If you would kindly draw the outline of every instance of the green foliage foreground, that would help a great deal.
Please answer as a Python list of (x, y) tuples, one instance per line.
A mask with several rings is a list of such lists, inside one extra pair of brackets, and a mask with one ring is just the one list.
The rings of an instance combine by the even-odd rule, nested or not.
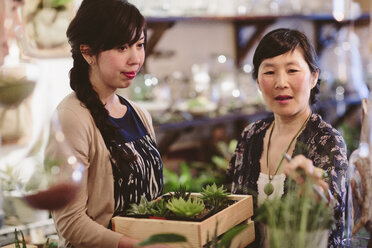
[[(255, 220), (264, 224), (268, 231), (268, 240), (271, 248), (296, 247), (307, 247), (309, 240), (309, 233), (316, 235), (320, 235), (319, 232), (324, 231), (328, 234), (327, 230), (332, 227), (334, 220), (332, 207), (328, 206), (327, 202), (318, 199), (314, 192), (312, 182), (306, 182), (300, 187), (296, 186), (294, 182), (290, 180), (289, 181), (288, 193), (284, 197), (271, 200), (266, 200), (256, 211), (257, 216)], [(315, 239), (314, 237), (310, 237), (310, 239)]]

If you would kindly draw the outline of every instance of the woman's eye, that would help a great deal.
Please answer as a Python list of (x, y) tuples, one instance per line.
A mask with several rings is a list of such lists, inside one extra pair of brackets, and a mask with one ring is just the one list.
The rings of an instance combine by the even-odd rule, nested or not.
[(142, 42), (143, 43), (138, 43), (138, 45), (137, 46), (142, 48), (143, 46), (144, 48), (144, 43)]
[(123, 51), (127, 49), (127, 45), (122, 45), (124, 46), (120, 46), (117, 48), (121, 51)]
[(274, 74), (274, 71), (267, 71), (263, 73), (266, 75), (270, 75)]
[(294, 73), (299, 71), (296, 69), (289, 69), (289, 73)]

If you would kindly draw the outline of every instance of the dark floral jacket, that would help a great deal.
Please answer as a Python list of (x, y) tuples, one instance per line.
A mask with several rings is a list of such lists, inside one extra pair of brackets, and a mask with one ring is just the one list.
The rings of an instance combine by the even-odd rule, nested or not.
[[(337, 130), (327, 123), (317, 114), (312, 115), (305, 128), (297, 139), (293, 155), (294, 156), (301, 154), (313, 161), (313, 165), (327, 171), (329, 176), (329, 187), (335, 199), (334, 215), (336, 222), (335, 228), (331, 232), (329, 238), (329, 247), (339, 247), (342, 243), (345, 221), (346, 187), (347, 189), (346, 174), (348, 164), (346, 152), (346, 146), (343, 138)], [(273, 116), (267, 118), (248, 125), (243, 132), (236, 149), (231, 159), (227, 173), (232, 181), (232, 193), (257, 195), (258, 189), (257, 183), (260, 171), (260, 160), (263, 150), (263, 139), (268, 128), (274, 119)]]

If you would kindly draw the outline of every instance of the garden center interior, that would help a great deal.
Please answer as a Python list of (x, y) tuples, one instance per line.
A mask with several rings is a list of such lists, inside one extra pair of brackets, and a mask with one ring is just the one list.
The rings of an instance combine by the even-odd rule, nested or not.
[[(305, 33), (314, 46), (319, 58), (321, 85), (319, 99), (312, 109), (341, 133), (346, 141), (348, 158), (359, 146), (360, 140), (362, 99), (369, 98), (369, 90), (372, 84), (372, 2), (367, 0), (188, 0), (128, 0), (135, 5), (146, 18), (147, 28), (146, 60), (141, 71), (128, 88), (117, 90), (118, 94), (139, 104), (151, 113), (158, 148), (164, 165), (164, 191), (168, 192), (181, 184), (186, 185), (190, 191), (199, 192), (204, 185), (215, 182), (219, 185), (227, 182), (226, 169), (243, 130), (247, 125), (269, 115), (255, 81), (252, 77), (254, 51), (259, 41), (266, 33), (277, 28), (293, 28)], [(48, 210), (42, 210), (31, 207), (22, 198), (23, 190), (34, 187), (41, 179), (43, 172), (40, 152), (47, 139), (47, 133), (53, 132), (49, 125), (56, 107), (62, 99), (70, 93), (69, 72), (73, 63), (65, 32), (80, 4), (81, 0), (65, 0), (63, 8), (41, 7), (40, 3), (48, 0), (31, 0), (19, 1), (15, 10), (8, 6), (12, 0), (0, 0), (6, 2), (0, 10), (4, 16), (4, 29), (12, 29), (6, 40), (9, 50), (0, 69), (0, 74), (24, 77), (33, 82), (33, 87), (25, 89), (24, 99), (13, 104), (3, 104), (12, 92), (6, 92), (0, 80), (0, 170), (1, 182), (0, 247), (14, 243), (14, 229), (22, 230), (29, 243), (41, 248), (47, 239), (58, 240), (55, 227)], [(362, 229), (358, 234), (362, 242), (352, 247), (366, 247), (370, 234)]]

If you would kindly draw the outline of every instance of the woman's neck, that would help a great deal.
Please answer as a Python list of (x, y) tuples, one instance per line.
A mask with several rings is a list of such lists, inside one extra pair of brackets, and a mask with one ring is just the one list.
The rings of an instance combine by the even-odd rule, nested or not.
[(276, 132), (278, 136), (279, 135), (288, 135), (294, 133), (296, 133), (298, 130), (303, 124), (307, 119), (311, 113), (311, 109), (310, 108), (306, 110), (293, 116), (287, 116), (285, 117), (277, 115), (274, 114), (275, 122), (275, 128), (274, 132)]
[(93, 88), (96, 92), (97, 93), (99, 98), (104, 105), (108, 104), (112, 104), (118, 101), (118, 98), (115, 93), (116, 93), (116, 88), (113, 88), (109, 87), (96, 76), (96, 74), (91, 71), (90, 72), (89, 78)]

